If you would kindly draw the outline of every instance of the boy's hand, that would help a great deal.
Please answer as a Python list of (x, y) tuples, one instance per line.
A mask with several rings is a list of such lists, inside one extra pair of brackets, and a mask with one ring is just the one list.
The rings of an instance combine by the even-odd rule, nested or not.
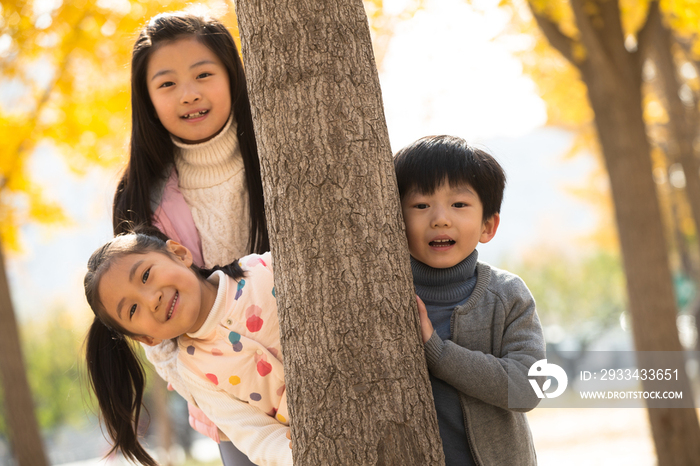
[(422, 339), (424, 344), (430, 339), (434, 330), (431, 322), (429, 319), (425, 305), (420, 298), (416, 295), (418, 307)]

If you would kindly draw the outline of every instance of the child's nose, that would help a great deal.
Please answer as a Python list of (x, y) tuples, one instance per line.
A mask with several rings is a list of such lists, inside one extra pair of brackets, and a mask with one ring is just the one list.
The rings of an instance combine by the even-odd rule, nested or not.
[(444, 209), (436, 209), (434, 217), (431, 223), (434, 228), (449, 226), (450, 222), (449, 217)]
[(149, 307), (152, 312), (154, 312), (158, 310), (162, 302), (162, 298), (163, 296), (161, 292), (157, 291), (152, 293), (149, 299)]
[(181, 103), (186, 104), (190, 104), (196, 102), (200, 100), (200, 94), (195, 86), (185, 85), (183, 91), (181, 98)]

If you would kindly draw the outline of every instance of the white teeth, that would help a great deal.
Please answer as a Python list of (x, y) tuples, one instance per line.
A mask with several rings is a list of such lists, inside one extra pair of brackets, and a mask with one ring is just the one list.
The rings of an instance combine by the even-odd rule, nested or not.
[(176, 303), (179, 297), (179, 292), (176, 292), (173, 302), (169, 311), (167, 315), (167, 319), (171, 319), (170, 318), (172, 314)]
[(196, 118), (202, 116), (208, 112), (207, 110), (203, 110), (198, 112), (185, 115), (181, 118), (187, 119)]
[(445, 239), (441, 239), (437, 240), (433, 240), (433, 242), (440, 243), (444, 243), (442, 242), (446, 243), (451, 241), (453, 240)]

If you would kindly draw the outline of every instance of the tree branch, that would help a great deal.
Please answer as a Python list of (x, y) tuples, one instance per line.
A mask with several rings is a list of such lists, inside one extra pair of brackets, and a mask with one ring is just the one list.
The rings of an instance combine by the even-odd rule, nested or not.
[(594, 62), (601, 63), (595, 68), (603, 67), (606, 69), (614, 69), (614, 63), (605, 48), (602, 42), (599, 34), (591, 21), (590, 15), (585, 11), (582, 0), (571, 0), (571, 5), (580, 34), (582, 43), (586, 49), (589, 59)]
[(36, 128), (38, 119), (42, 111), (48, 102), (57, 84), (63, 77), (67, 68), (70, 56), (77, 44), (82, 33), (80, 26), (87, 17), (89, 13), (85, 10), (71, 29), (69, 36), (64, 41), (64, 45), (69, 43), (68, 47), (64, 47), (67, 51), (61, 59), (52, 81), (43, 91), (36, 101), (35, 106), (28, 120), (35, 122), (35, 123), (28, 132), (27, 136), (23, 138), (15, 150), (10, 152), (12, 159), (8, 164), (9, 168), (6, 170), (7, 176), (0, 175), (0, 194), (9, 183), (11, 174), (18, 168), (22, 154), (32, 145), (32, 136)]
[(534, 6), (528, 3), (531, 11), (540, 29), (552, 47), (553, 47), (563, 55), (565, 59), (566, 59), (574, 65), (578, 66), (575, 59), (574, 60), (573, 49), (574, 41), (570, 38), (562, 33), (556, 24), (541, 14), (536, 11)]
[(651, 48), (653, 44), (653, 38), (657, 28), (661, 25), (661, 21), (658, 0), (653, 0), (650, 4), (645, 23), (638, 32), (637, 37), (637, 49), (636, 53), (638, 57), (639, 69), (643, 66), (644, 60), (649, 57)]

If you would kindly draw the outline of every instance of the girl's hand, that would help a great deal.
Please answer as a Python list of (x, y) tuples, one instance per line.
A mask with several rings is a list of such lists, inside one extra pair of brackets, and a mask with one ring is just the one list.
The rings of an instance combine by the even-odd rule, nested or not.
[(198, 432), (214, 440), (217, 444), (220, 443), (220, 436), (218, 428), (212, 422), (198, 407), (193, 404), (188, 402), (189, 419), (189, 423), (192, 428)]
[(428, 316), (427, 311), (425, 305), (420, 298), (416, 295), (418, 307), (422, 339), (424, 344), (430, 339), (434, 330), (431, 322)]
[(288, 429), (286, 435), (286, 437), (290, 440), (289, 444), (289, 448), (292, 449), (291, 435), (291, 431), (292, 430)]

